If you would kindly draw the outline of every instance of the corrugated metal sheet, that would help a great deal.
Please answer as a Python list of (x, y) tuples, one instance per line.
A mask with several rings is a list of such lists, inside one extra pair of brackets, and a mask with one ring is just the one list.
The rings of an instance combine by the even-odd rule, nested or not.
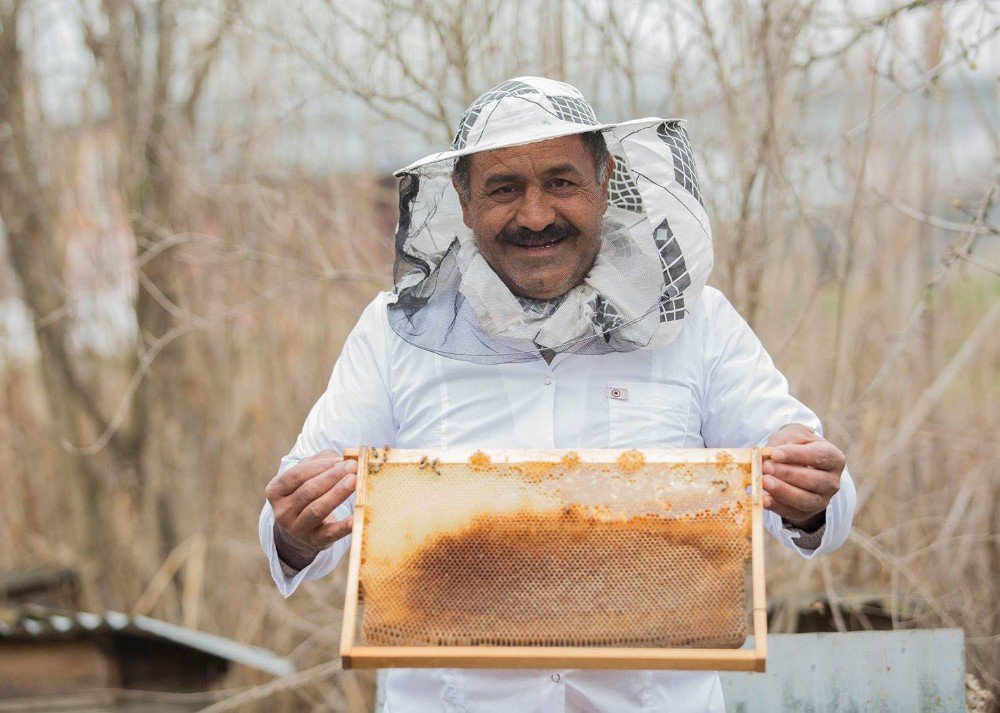
[(0, 639), (22, 640), (70, 638), (95, 633), (124, 634), (165, 640), (278, 676), (294, 673), (294, 667), (290, 661), (262, 648), (246, 646), (226, 638), (143, 616), (130, 616), (120, 612), (108, 611), (102, 614), (60, 611), (31, 605), (0, 610)]

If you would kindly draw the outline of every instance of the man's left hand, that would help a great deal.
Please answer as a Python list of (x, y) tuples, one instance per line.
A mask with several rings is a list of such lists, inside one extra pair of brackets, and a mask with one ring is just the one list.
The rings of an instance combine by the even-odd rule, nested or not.
[(762, 463), (763, 506), (784, 518), (791, 525), (810, 532), (824, 523), (825, 511), (832, 497), (839, 491), (841, 475), (846, 462), (844, 454), (836, 447), (804, 425), (791, 424), (781, 428), (768, 439), (766, 445), (772, 448), (771, 457)]

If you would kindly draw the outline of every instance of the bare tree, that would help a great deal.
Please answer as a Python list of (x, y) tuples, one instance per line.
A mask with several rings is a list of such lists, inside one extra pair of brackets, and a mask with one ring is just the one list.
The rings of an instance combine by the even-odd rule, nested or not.
[[(844, 445), (862, 497), (852, 541), (832, 558), (801, 563), (769, 553), (768, 572), (778, 628), (795, 629), (802, 607), (822, 599), (836, 628), (863, 625), (864, 610), (851, 608), (864, 593), (878, 593), (894, 626), (961, 625), (968, 632), (969, 670), (999, 692), (998, 523), (996, 356), (988, 347), (997, 319), (997, 87), (985, 48), (1000, 34), (1000, 16), (991, 2), (902, 0), (874, 8), (860, 2), (665, 0), (522, 2), (393, 0), (302, 0), (281, 5), (231, 0), (208, 4), (154, 0), (48, 1), (0, 0), (0, 201), (8, 268), (34, 321), (39, 362), (5, 366), (0, 428), (17, 436), (0, 447), (0, 528), (12, 503), (29, 502), (3, 562), (87, 558), (99, 564), (113, 603), (220, 630), (291, 654), (305, 672), (298, 678), (248, 688), (218, 709), (276, 703), (369, 709), (371, 681), (328, 667), (339, 623), (339, 578), (285, 601), (271, 591), (251, 530), (262, 487), (294, 437), (359, 309), (389, 279), (396, 192), (384, 170), (449, 143), (459, 114), (478, 93), (511, 76), (545, 74), (580, 86), (605, 121), (650, 115), (687, 117), (715, 237), (716, 282), (748, 318), (802, 400), (819, 411), (830, 438)], [(96, 357), (73, 345), (77, 300), (67, 273), (78, 237), (67, 223), (66, 195), (91, 178), (71, 173), (66, 150), (99, 131), (110, 145), (98, 158), (129, 250), (117, 268), (131, 287), (127, 309), (137, 337), (115, 355)], [(44, 73), (35, 62), (46, 5), (67, 9), (84, 58), (90, 110), (67, 129), (45, 113)], [(74, 537), (53, 536), (47, 526), (62, 512), (53, 502), (71, 505)], [(308, 168), (296, 162), (298, 152), (314, 154)]]
[[(189, 412), (176, 386), (184, 373), (182, 344), (174, 344), (180, 300), (177, 269), (171, 249), (176, 231), (183, 226), (184, 211), (177, 196), (185, 191), (180, 170), (192, 146), (199, 98), (233, 14), (234, 2), (221, 5), (217, 26), (208, 40), (185, 58), (178, 57), (177, 5), (161, 1), (153, 4), (109, 0), (83, 16), (86, 42), (96, 61), (114, 132), (117, 161), (113, 170), (135, 241), (136, 293), (134, 312), (139, 338), (129, 358), (132, 372), (141, 376), (127, 398), (127, 419), (115, 418), (117, 400), (101, 396), (101, 385), (88, 378), (71, 349), (71, 320), (65, 317), (68, 292), (63, 281), (66, 265), (65, 246), (54, 225), (60, 210), (54, 188), (43, 178), (50, 170), (39, 148), (46, 139), (45, 127), (32, 122), (44, 114), (25, 92), (33, 83), (24, 63), (28, 6), (18, 1), (3, 3), (0, 125), (6, 126), (0, 147), (4, 155), (0, 207), (7, 233), (10, 260), (35, 319), (47, 398), (66, 473), (74, 473), (80, 502), (86, 503), (89, 554), (100, 559), (108, 549), (110, 535), (102, 508), (108, 478), (129, 483), (133, 506), (148, 514), (164, 557), (179, 544), (169, 487), (149, 488), (148, 442), (156, 426), (149, 420), (152, 402), (182, 418)], [(191, 465), (183, 459), (197, 453), (190, 441), (157, 455), (162, 472), (175, 472)], [(175, 91), (182, 74), (186, 92)]]

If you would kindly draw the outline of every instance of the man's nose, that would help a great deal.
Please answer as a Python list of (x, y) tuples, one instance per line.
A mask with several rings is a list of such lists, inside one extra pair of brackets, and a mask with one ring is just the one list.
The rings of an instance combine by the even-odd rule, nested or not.
[(526, 189), (518, 208), (517, 221), (519, 226), (538, 232), (543, 230), (555, 221), (556, 215), (548, 195), (539, 186), (529, 185)]

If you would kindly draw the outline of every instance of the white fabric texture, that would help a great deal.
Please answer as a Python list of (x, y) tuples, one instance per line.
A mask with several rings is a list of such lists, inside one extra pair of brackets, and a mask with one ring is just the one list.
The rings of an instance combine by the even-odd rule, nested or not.
[(662, 272), (652, 239), (647, 244), (634, 241), (627, 227), (606, 220), (600, 250), (583, 282), (552, 303), (553, 308), (534, 315), (507, 287), (489, 265), (477, 247), (471, 233), (460, 233), (457, 260), (461, 278), (460, 290), (474, 311), (479, 324), (488, 335), (532, 342), (542, 348), (554, 349), (583, 337), (594, 336), (593, 306), (596, 294), (605, 296), (624, 322), (620, 329), (630, 331), (632, 342), (647, 344), (655, 337), (659, 326), (659, 313), (649, 308), (658, 304)]
[[(386, 444), (402, 448), (746, 447), (762, 444), (783, 425), (798, 422), (820, 431), (817, 416), (788, 393), (788, 386), (753, 332), (719, 291), (707, 287), (691, 306), (682, 330), (668, 345), (600, 355), (557, 354), (550, 365), (541, 360), (488, 366), (451, 359), (412, 346), (392, 331), (387, 318), (388, 293), (380, 294), (367, 308), (347, 340), (324, 393), (309, 414), (293, 450), (281, 461), (281, 471), (322, 449)], [(386, 713), (531, 712), (574, 711), (724, 711), (718, 675), (714, 672), (441, 670), (395, 669), (388, 674)], [(837, 549), (848, 536), (856, 500), (854, 483), (845, 469), (840, 490), (827, 508), (825, 528), (816, 549), (800, 549), (795, 542), (799, 534), (783, 527), (779, 516), (765, 511), (764, 526), (787, 547), (808, 558)], [(339, 541), (298, 574), (285, 575), (273, 543), (274, 514), (266, 503), (260, 517), (260, 540), (279, 590), (288, 597), (303, 580), (325, 577), (349, 550), (350, 536)], [(628, 400), (608, 399), (609, 386), (628, 389)], [(340, 519), (353, 512), (353, 497), (334, 511)]]
[(524, 144), (579, 133), (583, 124), (587, 130), (603, 130), (617, 127), (638, 128), (661, 119), (638, 119), (617, 123), (600, 123), (580, 92), (570, 84), (542, 77), (521, 76), (505, 81), (480, 95), (462, 116), (451, 148), (422, 158), (394, 172), (397, 177), (418, 171), (432, 164), (449, 161), (471, 153)]
[[(389, 302), (392, 329), (411, 344), (453, 358), (489, 364), (534, 360), (539, 348), (595, 354), (631, 350), (668, 342), (678, 334), (687, 313), (686, 304), (697, 299), (712, 269), (712, 233), (701, 195), (692, 149), (682, 120), (651, 118), (601, 125), (579, 91), (565, 83), (537, 77), (520, 77), (507, 81), (480, 96), (463, 115), (452, 150), (431, 155), (395, 173), (402, 177), (396, 243), (395, 288)], [(609, 186), (600, 255), (583, 282), (558, 299), (552, 309), (540, 310), (515, 296), (484, 260), (466, 223), (451, 178), (456, 156), (599, 130), (616, 165)]]

